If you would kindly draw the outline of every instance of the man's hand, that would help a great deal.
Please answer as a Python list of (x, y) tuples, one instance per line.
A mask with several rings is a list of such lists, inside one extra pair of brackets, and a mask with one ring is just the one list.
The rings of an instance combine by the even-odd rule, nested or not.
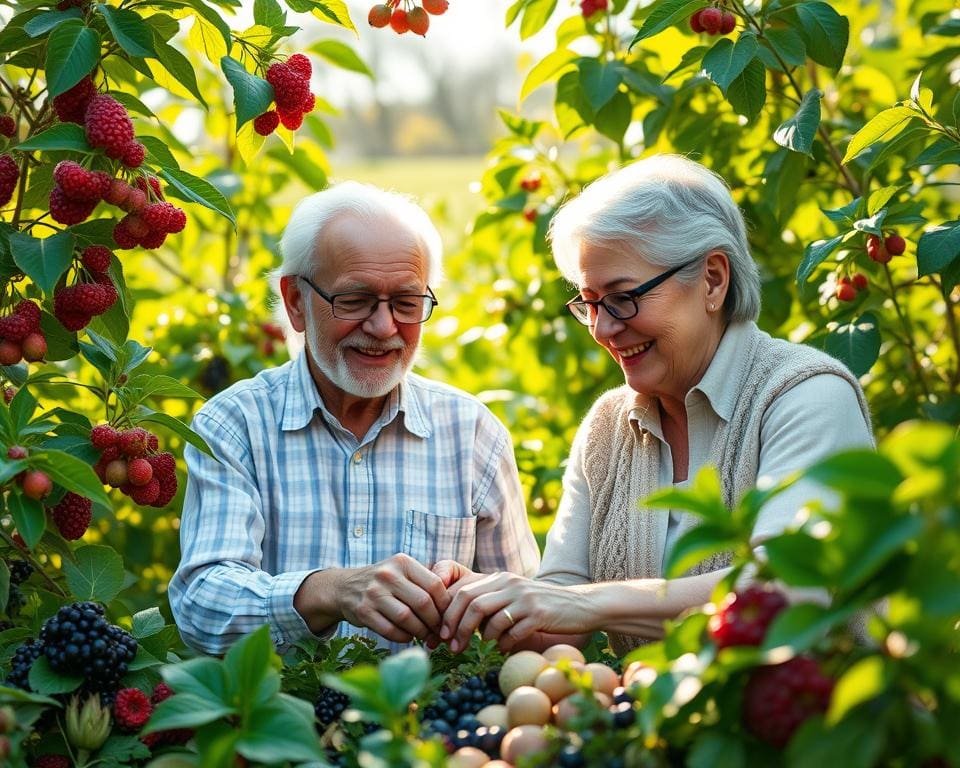
[(408, 642), (414, 638), (424, 639), (439, 633), (442, 615), (450, 601), (442, 578), (402, 552), (370, 566), (352, 569), (330, 569), (313, 573), (303, 582), (294, 599), (294, 605), (315, 633), (333, 623), (345, 620), (355, 625), (368, 628), (387, 639), (396, 642)]

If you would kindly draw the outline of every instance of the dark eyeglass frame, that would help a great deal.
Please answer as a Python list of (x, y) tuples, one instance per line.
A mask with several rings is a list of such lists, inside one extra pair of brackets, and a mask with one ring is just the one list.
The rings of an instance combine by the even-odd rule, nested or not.
[[(402, 324), (421, 324), (427, 321), (432, 315), (434, 308), (438, 305), (438, 301), (431, 288), (427, 285), (427, 294), (400, 294), (384, 299), (374, 294), (362, 291), (349, 291), (332, 294), (328, 294), (317, 286), (309, 277), (300, 274), (299, 278), (306, 282), (317, 294), (331, 305), (331, 310), (335, 318), (343, 320), (359, 321), (366, 320), (374, 314), (382, 303), (387, 303), (395, 322)], [(362, 317), (344, 317), (337, 314), (337, 307), (336, 300), (344, 296), (364, 296), (375, 300), (368, 314)], [(424, 315), (421, 320), (412, 321), (399, 319), (393, 302), (405, 299), (424, 299)]]
[[(669, 269), (631, 290), (611, 292), (596, 300), (589, 300), (578, 296), (568, 301), (565, 305), (577, 321), (586, 326), (594, 326), (601, 305), (610, 316), (618, 320), (628, 320), (636, 316), (639, 311), (638, 299), (664, 282), (672, 276), (697, 261), (699, 257)], [(614, 295), (630, 301), (633, 307), (633, 312), (622, 312), (606, 302)], [(589, 310), (590, 306), (595, 310), (592, 314)]]

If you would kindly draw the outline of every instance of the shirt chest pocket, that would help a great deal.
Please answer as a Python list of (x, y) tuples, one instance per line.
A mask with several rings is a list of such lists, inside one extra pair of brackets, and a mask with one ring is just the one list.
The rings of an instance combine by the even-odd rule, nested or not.
[(476, 528), (477, 522), (475, 517), (447, 517), (419, 511), (414, 509), (408, 509), (405, 513), (403, 545), (403, 551), (418, 561), (428, 566), (445, 559), (450, 559), (472, 568), (476, 554)]

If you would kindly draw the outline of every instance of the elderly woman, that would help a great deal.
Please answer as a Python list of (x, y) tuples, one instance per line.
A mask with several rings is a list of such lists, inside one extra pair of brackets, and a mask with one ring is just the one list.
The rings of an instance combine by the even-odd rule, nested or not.
[[(482, 625), (485, 638), (497, 638), (503, 648), (540, 647), (561, 640), (575, 642), (597, 630), (608, 631), (613, 649), (620, 653), (662, 634), (662, 623), (690, 607), (706, 603), (719, 580), (729, 572), (729, 554), (713, 556), (679, 579), (663, 579), (664, 560), (679, 537), (698, 523), (696, 517), (679, 511), (641, 508), (636, 503), (663, 486), (684, 487), (705, 464), (719, 467), (725, 503), (730, 507), (762, 477), (780, 478), (840, 449), (873, 444), (868, 408), (857, 380), (839, 361), (809, 347), (771, 338), (756, 326), (760, 303), (759, 273), (749, 251), (743, 218), (723, 180), (702, 165), (675, 155), (649, 157), (601, 178), (561, 208), (551, 224), (551, 241), (558, 268), (580, 291), (566, 306), (622, 369), (626, 385), (600, 396), (577, 432), (563, 481), (563, 494), (538, 575), (532, 580), (505, 573), (480, 576), (446, 560), (435, 567), (456, 594), (444, 616), (441, 636), (455, 651), (464, 647), (474, 629)], [(783, 530), (808, 499), (827, 496), (826, 490), (802, 481), (775, 498), (761, 512), (754, 530), (754, 544)]]

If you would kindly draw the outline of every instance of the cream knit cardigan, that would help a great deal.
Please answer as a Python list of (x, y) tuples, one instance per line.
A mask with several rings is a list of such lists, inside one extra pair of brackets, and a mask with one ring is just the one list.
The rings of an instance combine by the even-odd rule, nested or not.
[[(585, 418), (584, 472), (590, 492), (591, 508), (589, 551), (591, 581), (595, 582), (660, 577), (664, 555), (662, 548), (669, 517), (669, 510), (644, 508), (637, 503), (658, 489), (660, 449), (657, 438), (633, 425), (628, 417), (631, 410), (658, 407), (657, 401), (623, 386), (602, 395)], [(858, 381), (842, 363), (816, 349), (772, 338), (753, 324), (748, 350), (749, 362), (741, 368), (741, 380), (731, 383), (740, 394), (730, 421), (721, 424), (712, 443), (709, 462), (719, 468), (724, 502), (731, 509), (756, 482), (761, 450), (760, 435), (765, 412), (777, 397), (805, 379), (825, 373), (843, 377), (855, 389), (866, 423), (870, 424), (869, 409)], [(730, 564), (730, 553), (717, 553), (686, 573), (692, 576), (717, 570)], [(637, 637), (610, 633), (611, 646), (621, 656), (644, 641)], [(700, 518), (689, 513), (679, 513), (678, 536), (698, 525)]]

